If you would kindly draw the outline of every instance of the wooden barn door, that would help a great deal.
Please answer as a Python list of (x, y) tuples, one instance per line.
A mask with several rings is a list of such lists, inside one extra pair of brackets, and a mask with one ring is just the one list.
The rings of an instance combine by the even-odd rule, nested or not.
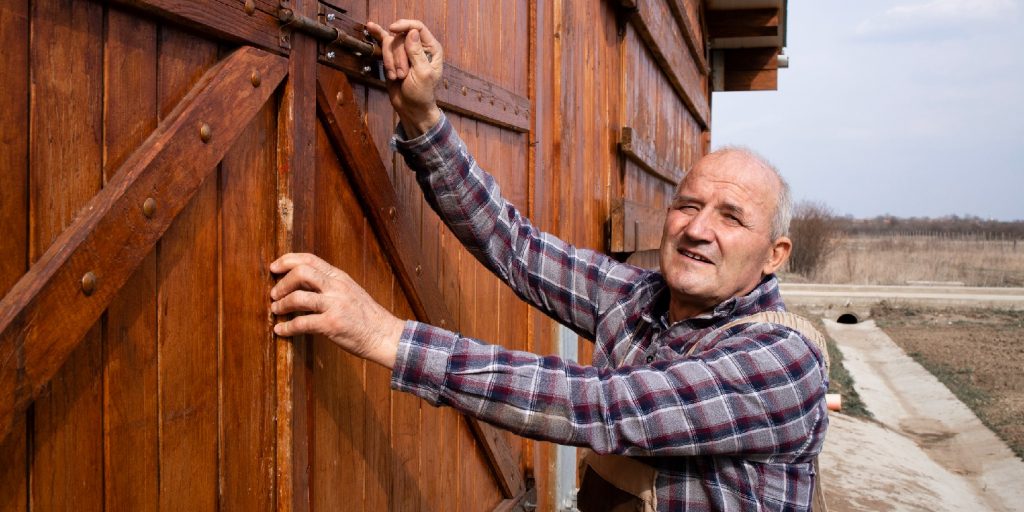
[[(0, 69), (5, 91), (0, 97), (0, 162), (5, 178), (0, 214), (0, 510), (512, 510), (522, 507), (529, 487), (522, 467), (523, 440), (446, 409), (430, 408), (414, 397), (390, 392), (388, 372), (346, 355), (325, 339), (276, 339), (269, 310), (270, 262), (287, 251), (314, 251), (356, 277), (380, 302), (400, 315), (526, 347), (526, 308), (499, 286), (446, 234), (385, 144), (395, 121), (359, 27), (379, 2), (341, 8), (313, 0), (30, 0), (10, 0), (0, 5)], [(526, 181), (514, 176), (524, 166), (530, 110), (522, 78), (510, 89), (452, 66), (441, 95), (459, 128), (499, 162), (514, 199), (525, 205)], [(507, 17), (510, 28), (526, 31), (526, 0), (521, 0)], [(350, 38), (347, 44), (321, 42), (326, 27)], [(525, 69), (525, 38), (517, 58)]]

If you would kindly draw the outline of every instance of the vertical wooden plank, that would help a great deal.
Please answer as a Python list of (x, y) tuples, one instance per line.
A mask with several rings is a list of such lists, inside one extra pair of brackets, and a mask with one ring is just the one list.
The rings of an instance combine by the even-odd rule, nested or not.
[[(314, 364), (312, 380), (314, 425), (313, 476), (313, 510), (362, 510), (364, 480), (377, 476), (368, 471), (365, 454), (366, 442), (364, 438), (365, 404), (362, 392), (364, 369), (363, 361), (345, 352), (327, 338), (316, 336), (312, 347)], [(316, 132), (317, 166), (316, 181), (317, 193), (315, 252), (333, 265), (346, 271), (358, 282), (364, 282), (362, 241), (364, 220), (358, 201), (345, 179), (341, 165), (331, 147), (322, 128), (318, 124)]]
[[(0, 246), (0, 295), (4, 295), (28, 268), (28, 135), (25, 129), (29, 122), (29, 6), (27, 0), (15, 0), (0, 3), (0, 76), (3, 76), (5, 93), (0, 96), (0, 163), (0, 169), (4, 169), (5, 185), (0, 188), (0, 239), (5, 240)], [(28, 472), (26, 414), (22, 413), (11, 433), (0, 442), (0, 452), (5, 461), (0, 466), (0, 512), (28, 511)]]
[[(156, 268), (156, 253), (151, 253), (143, 261), (108, 308), (104, 331), (106, 358), (105, 372), (104, 439), (106, 455), (104, 473), (106, 507), (115, 510), (156, 510), (157, 504), (158, 466)], [(107, 20), (106, 43), (104, 54), (104, 182), (108, 181), (124, 160), (155, 129), (157, 120), (156, 67), (156, 27), (150, 22), (117, 10), (109, 10)]]
[[(391, 491), (393, 499), (390, 510), (395, 511), (419, 511), (427, 504), (422, 503), (422, 490), (421, 451), (420, 408), (424, 401), (410, 394), (394, 391), (391, 398), (392, 409), (391, 414), (391, 437), (393, 477)], [(393, 313), (400, 318), (413, 318), (412, 310), (405, 298), (396, 280), (392, 279)]]
[[(293, 33), (288, 75), (278, 113), (277, 176), (277, 254), (313, 251), (315, 222), (316, 110), (317, 42), (310, 37)], [(281, 512), (305, 512), (311, 509), (310, 481), (311, 435), (310, 385), (312, 377), (312, 336), (289, 338), (275, 337), (276, 353), (277, 410), (276, 414), (277, 474), (277, 510)], [(318, 3), (314, 0), (297, 0), (292, 7), (299, 13), (315, 17)]]
[[(366, 363), (363, 430), (365, 436), (365, 447), (363, 452), (367, 462), (367, 476), (364, 486), (364, 506), (367, 511), (387, 510), (391, 508), (393, 472), (393, 462), (391, 454), (391, 409), (390, 372), (373, 364)], [(389, 308), (393, 301), (391, 289), (394, 284), (379, 273), (389, 273), (387, 261), (378, 244), (371, 240), (372, 231), (366, 228), (363, 246), (363, 283), (371, 296)], [(386, 135), (390, 135), (396, 124), (390, 103), (385, 93), (372, 89), (367, 92), (367, 123), (374, 135), (381, 134), (385, 136), (374, 139), (379, 144), (388, 140)], [(393, 161), (391, 150), (383, 146), (380, 153), (386, 156), (385, 163)]]
[[(160, 405), (160, 434), (159, 451), (160, 471), (159, 504), (161, 510), (213, 510), (218, 504), (218, 346), (218, 248), (217, 215), (218, 179), (212, 176), (201, 187), (165, 233), (156, 250), (158, 261), (158, 374)], [(159, 32), (158, 79), (158, 108), (161, 118), (170, 112), (207, 69), (217, 61), (217, 45), (192, 35), (163, 26)]]
[(276, 145), (276, 102), (271, 100), (255, 118), (222, 162), (221, 187), (221, 326), (222, 359), (221, 376), (220, 475), (221, 505), (223, 509), (248, 511), (269, 510), (275, 506), (275, 382), (276, 352), (272, 337), (269, 292), (273, 282), (267, 265), (275, 259)]
[[(73, 218), (81, 206), (98, 191), (101, 183), (102, 97), (102, 43), (103, 9), (99, 4), (62, 0), (32, 1), (30, 67), (32, 90), (30, 118), (30, 261), (36, 260)], [(98, 509), (103, 507), (102, 349), (100, 327), (97, 323), (36, 400), (33, 409), (31, 496), (32, 506), (41, 510), (76, 509)]]

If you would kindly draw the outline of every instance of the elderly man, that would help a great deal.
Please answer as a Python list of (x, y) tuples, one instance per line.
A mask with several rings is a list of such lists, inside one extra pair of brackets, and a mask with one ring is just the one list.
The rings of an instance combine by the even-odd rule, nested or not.
[(324, 334), (346, 350), (392, 369), (392, 387), (415, 394), (435, 405), (447, 405), (524, 436), (592, 449), (579, 499), (581, 510), (809, 510), (815, 478), (812, 462), (821, 449), (827, 425), (824, 397), (827, 381), (823, 355), (804, 329), (789, 324), (781, 312), (768, 319), (751, 314), (785, 311), (774, 273), (786, 261), (792, 245), (786, 234), (790, 211), (787, 186), (770, 165), (746, 150), (724, 149), (703, 157), (681, 181), (667, 213), (660, 252), (661, 272), (637, 268), (537, 231), (502, 195), (492, 177), (479, 168), (433, 99), (441, 74), (444, 51), (422, 23), (403, 19), (386, 29), (369, 22), (368, 28), (382, 44), (390, 98), (401, 120), (394, 142), (415, 174), (429, 203), (472, 254), (527, 301), (596, 343), (592, 366), (505, 349), (414, 321), (401, 321), (378, 305), (344, 273), (311, 254), (286, 254), (270, 266), (274, 273), (287, 273), (272, 290), (273, 313), (309, 312), (274, 326), (278, 335)]

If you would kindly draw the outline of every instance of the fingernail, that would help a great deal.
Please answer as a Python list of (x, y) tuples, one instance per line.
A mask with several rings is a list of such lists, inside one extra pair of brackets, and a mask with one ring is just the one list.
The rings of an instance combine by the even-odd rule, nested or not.
[(418, 30), (412, 30), (409, 35), (410, 40), (413, 42), (419, 42), (420, 38), (419, 37)]
[(393, 80), (394, 80), (397, 78), (395, 73), (392, 71), (388, 71), (387, 74), (388, 79)]

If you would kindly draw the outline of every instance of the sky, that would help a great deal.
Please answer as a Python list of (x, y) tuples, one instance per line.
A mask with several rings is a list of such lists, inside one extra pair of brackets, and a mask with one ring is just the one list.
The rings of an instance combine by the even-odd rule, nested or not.
[(764, 155), (778, 167), (791, 186), (794, 199), (822, 202), (839, 214), (862, 218), (880, 215), (923, 216), (969, 215), (1002, 220), (1024, 220), (1024, 0), (903, 0), (889, 1), (789, 0), (788, 5), (788, 33), (786, 50), (791, 67), (779, 70), (778, 91), (713, 93), (712, 146), (745, 145)]

